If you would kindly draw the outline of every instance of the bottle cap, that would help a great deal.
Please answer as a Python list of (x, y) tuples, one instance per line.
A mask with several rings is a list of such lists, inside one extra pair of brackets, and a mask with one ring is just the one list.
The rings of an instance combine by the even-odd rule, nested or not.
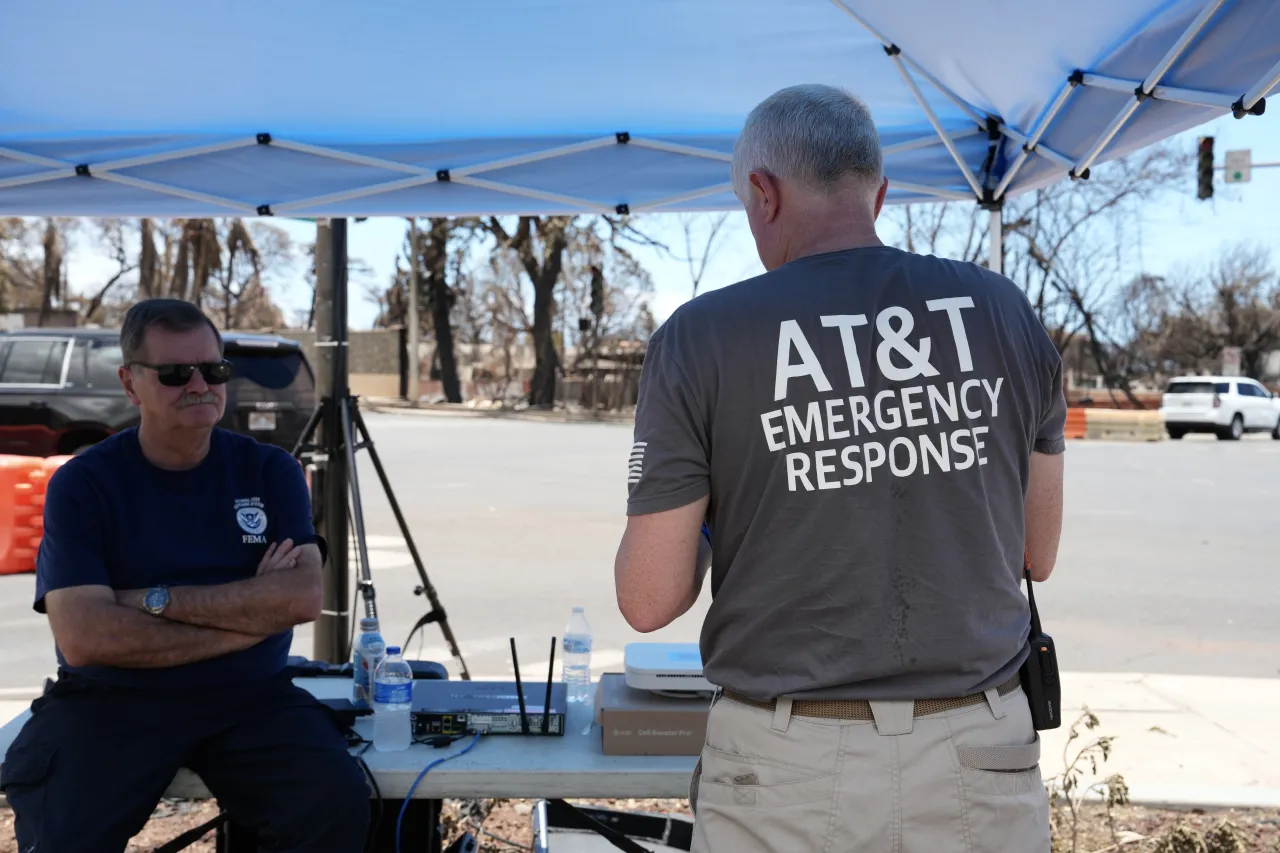
[(379, 626), (378, 619), (375, 617), (364, 617), (360, 619), (360, 627), (364, 632), (377, 631)]
[(401, 648), (397, 646), (390, 646), (386, 648), (387, 655), (399, 655), (401, 651)]
[(586, 609), (582, 606), (573, 606), (572, 611), (574, 613), (584, 613)]

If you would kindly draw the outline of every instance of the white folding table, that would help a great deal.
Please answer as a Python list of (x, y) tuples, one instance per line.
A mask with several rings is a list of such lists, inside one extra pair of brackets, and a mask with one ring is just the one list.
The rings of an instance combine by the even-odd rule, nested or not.
[[(431, 769), (413, 792), (413, 799), (434, 800), (461, 798), (687, 798), (695, 756), (608, 756), (601, 753), (601, 731), (589, 706), (573, 705), (569, 712), (567, 730), (563, 736), (533, 736), (505, 735), (483, 736), (470, 752)], [(385, 800), (403, 800), (423, 768), (433, 761), (460, 752), (470, 741), (469, 737), (442, 749), (415, 744), (403, 752), (381, 753), (370, 747), (362, 754)], [(209, 799), (211, 794), (195, 774), (183, 768), (165, 793), (168, 798)], [(334, 678), (299, 678), (295, 683), (322, 699), (349, 696), (350, 680)], [(6, 752), (30, 714), (29, 709), (0, 728), (0, 768)], [(372, 720), (366, 716), (357, 720), (356, 732), (372, 740)]]

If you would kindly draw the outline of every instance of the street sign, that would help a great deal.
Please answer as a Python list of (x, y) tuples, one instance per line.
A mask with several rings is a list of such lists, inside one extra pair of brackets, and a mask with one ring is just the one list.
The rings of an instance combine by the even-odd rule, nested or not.
[(1222, 375), (1227, 376), (1239, 376), (1241, 367), (1241, 348), (1237, 347), (1225, 347), (1222, 352)]
[(1251, 149), (1225, 151), (1225, 164), (1224, 175), (1225, 183), (1240, 183), (1251, 182)]

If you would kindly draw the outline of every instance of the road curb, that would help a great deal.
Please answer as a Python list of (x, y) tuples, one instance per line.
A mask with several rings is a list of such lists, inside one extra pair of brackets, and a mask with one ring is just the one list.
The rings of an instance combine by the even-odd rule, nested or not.
[(624, 425), (634, 423), (634, 415), (619, 413), (579, 413), (552, 411), (468, 408), (464, 406), (441, 404), (422, 405), (416, 408), (401, 404), (366, 401), (364, 409), (373, 413), (418, 416), (429, 416), (462, 417), (519, 420), (534, 422)]
[[(1132, 804), (1155, 808), (1183, 810), (1199, 809), (1214, 810), (1233, 808), (1280, 808), (1280, 789), (1273, 788), (1154, 785), (1133, 785), (1129, 791), (1129, 800)], [(1102, 799), (1091, 795), (1090, 800)]]

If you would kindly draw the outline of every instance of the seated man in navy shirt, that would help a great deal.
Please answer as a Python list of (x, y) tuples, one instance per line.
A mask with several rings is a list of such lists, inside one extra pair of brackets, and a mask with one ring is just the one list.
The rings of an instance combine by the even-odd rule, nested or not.
[(193, 769), (237, 824), (256, 829), (263, 850), (359, 852), (364, 843), (370, 812), (366, 779), (324, 706), (292, 683), (284, 672), (294, 626), (317, 619), (321, 604), (322, 545), (313, 528), (308, 490), (300, 466), (287, 452), (214, 427), (223, 414), (230, 371), (217, 330), (195, 305), (175, 300), (147, 300), (132, 307), (123, 323), (121, 382), (142, 416), (139, 427), (112, 436), (61, 466), (48, 485), (44, 534), (37, 562), (36, 611), (47, 613), (56, 643), (60, 677), (32, 707), (32, 715), (5, 757), (0, 785), (15, 813), (18, 848), (23, 851), (119, 851), (141, 829), (180, 767)]

